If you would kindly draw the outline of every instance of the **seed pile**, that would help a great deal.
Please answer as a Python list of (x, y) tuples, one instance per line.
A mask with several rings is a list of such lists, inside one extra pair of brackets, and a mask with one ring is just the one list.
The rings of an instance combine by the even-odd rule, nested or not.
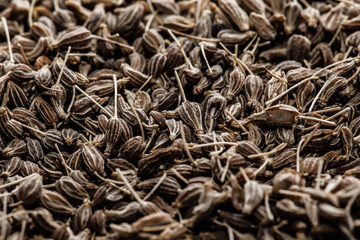
[(255, 0), (180, 1), (166, 0), (128, 1), (118, 0), (4, 0), (0, 2), (0, 153), (0, 237), (4, 239), (245, 239), (360, 239), (360, 169), (359, 146), (360, 141), (359, 84), (360, 60), (360, 5), (357, 1)]

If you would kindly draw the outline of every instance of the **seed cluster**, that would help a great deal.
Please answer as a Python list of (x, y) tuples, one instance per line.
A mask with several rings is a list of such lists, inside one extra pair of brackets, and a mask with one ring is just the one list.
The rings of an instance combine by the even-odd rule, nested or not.
[(360, 239), (360, 170), (359, 145), (360, 141), (359, 84), (360, 62), (360, 4), (352, 0), (326, 1), (286, 0), (202, 0), (192, 1), (158, 0), (136, 1), (114, 0), (1, 0), (0, 5), (0, 226), (0, 239), (96, 239), (100, 240), (125, 239)]

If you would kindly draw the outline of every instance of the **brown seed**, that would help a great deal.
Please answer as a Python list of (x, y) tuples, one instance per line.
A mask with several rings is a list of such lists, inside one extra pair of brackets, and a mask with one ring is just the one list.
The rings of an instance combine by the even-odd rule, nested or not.
[(247, 14), (238, 4), (235, 0), (219, 0), (218, 2), (219, 6), (224, 13), (228, 16), (229, 20), (230, 20), (238, 27), (240, 31), (245, 31), (249, 30), (249, 18)]
[(79, 232), (90, 226), (90, 224), (92, 216), (92, 211), (91, 207), (90, 202), (89, 200), (85, 200), (83, 204), (76, 210), (73, 222), (74, 224), (74, 228), (75, 232)]
[(180, 106), (178, 110), (179, 114), (183, 121), (189, 125), (194, 129), (197, 134), (201, 134), (203, 133), (203, 129), (202, 114), (200, 105), (198, 103), (194, 102), (184, 101)]
[(26, 144), (24, 140), (18, 139), (13, 139), (2, 151), (2, 153), (5, 157), (10, 158), (18, 155), (22, 155), (26, 153), (27, 153)]
[(55, 184), (56, 190), (68, 199), (73, 201), (76, 203), (80, 203), (84, 201), (85, 199), (89, 199), (90, 198), (88, 194), (84, 188), (78, 183), (71, 178), (71, 177), (64, 176), (55, 182)]
[(21, 157), (13, 157), (13, 158), (6, 160), (2, 168), (1, 175), (1, 176), (8, 177), (14, 176), (21, 168), (22, 162), (20, 158)]
[(95, 172), (96, 172), (101, 175), (104, 175), (104, 160), (102, 156), (100, 154), (96, 148), (91, 145), (87, 144), (84, 144), (82, 148), (82, 158), (88, 173), (92, 174)]
[(25, 206), (32, 206), (39, 201), (40, 197), (42, 193), (42, 183), (41, 179), (37, 178), (36, 179), (30, 178), (20, 184), (15, 193), (18, 200), (22, 202)]

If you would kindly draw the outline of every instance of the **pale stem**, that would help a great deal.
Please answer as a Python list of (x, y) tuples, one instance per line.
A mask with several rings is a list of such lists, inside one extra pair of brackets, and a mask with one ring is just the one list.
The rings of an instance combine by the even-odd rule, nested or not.
[[(304, 115), (302, 116), (311, 114), (316, 113), (320, 113), (318, 114), (323, 113), (331, 112), (336, 111), (342, 110), (341, 109), (341, 107), (336, 107), (332, 108), (325, 109), (314, 111), (310, 113), (311, 112), (303, 113), (301, 114)], [(325, 119), (328, 120), (330, 119)]]
[(252, 159), (262, 157), (268, 156), (276, 153), (284, 149), (287, 145), (287, 143), (282, 143), (270, 151), (265, 153), (253, 154), (248, 156), (249, 159)]
[(147, 151), (155, 137), (156, 134), (158, 130), (157, 129), (153, 129), (152, 134), (150, 138), (147, 143), (143, 152), (143, 154)]
[(351, 208), (352, 206), (355, 201), (358, 197), (360, 193), (360, 190), (358, 189), (355, 194), (354, 193), (348, 202), (345, 208), (345, 209), (349, 214), (351, 210)]
[(56, 12), (58, 10), (60, 9), (58, 0), (53, 0), (54, 4), (54, 8)]
[[(251, 51), (252, 54), (254, 54), (257, 49), (260, 45), (259, 44), (261, 38), (259, 37), (258, 37), (256, 42), (252, 50)], [(263, 46), (263, 44), (268, 42), (264, 42), (264, 43), (263, 42), (261, 46)]]
[(355, 73), (348, 79), (347, 78), (347, 83), (349, 83), (350, 82), (358, 76), (360, 71), (360, 67), (357, 67), (357, 69)]
[(303, 138), (302, 138), (298, 145), (297, 149), (296, 160), (296, 171), (299, 172), (300, 172), (300, 158), (301, 146), (305, 139)]
[(305, 5), (305, 6), (310, 8), (312, 6), (305, 0), (301, 0), (299, 1)]
[(250, 181), (250, 180), (245, 171), (242, 167), (240, 169), (241, 173), (243, 176), (246, 182)]
[(236, 60), (239, 66), (240, 64), (249, 74), (254, 75), (253, 73), (244, 62), (240, 59), (236, 57)]
[(69, 53), (69, 56), (73, 56), (88, 57), (95, 57), (98, 55), (95, 53)]
[(113, 40), (101, 37), (96, 35), (92, 35), (92, 38), (99, 40), (105, 41), (119, 46), (130, 50), (134, 51), (134, 48), (133, 47), (126, 44), (121, 43)]
[(13, 56), (12, 47), (10, 37), (9, 31), (6, 18), (5, 17), (1, 17), (2, 22), (4, 26), (4, 29), (6, 36), (8, 47), (10, 62), (13, 63), (15, 62)]
[(144, 198), (143, 201), (145, 201), (150, 198), (153, 193), (158, 189), (163, 182), (167, 176), (167, 175), (165, 172), (163, 175), (152, 189)]
[(137, 201), (142, 205), (144, 202), (139, 196), (132, 186), (129, 183), (125, 176), (124, 176), (119, 168), (117, 168), (116, 171), (119, 175), (124, 183), (127, 187), (133, 196), (136, 200)]
[(280, 189), (279, 192), (279, 193), (284, 195), (296, 197), (302, 198), (306, 197), (304, 198), (309, 198), (311, 197), (310, 194), (301, 192), (297, 192), (289, 190)]
[(117, 81), (116, 76), (117, 75), (113, 74), (114, 88), (114, 116), (113, 116), (116, 120), (118, 117), (117, 111), (118, 113), (117, 104)]
[(6, 184), (0, 185), (0, 189), (2, 189), (16, 185), (20, 183), (21, 183), (26, 180), (34, 177), (39, 178), (40, 178), (40, 175), (38, 173), (34, 173), (32, 174), (17, 180), (11, 182)]
[(233, 121), (235, 121), (240, 127), (243, 131), (247, 133), (248, 131), (242, 124), (242, 123), (235, 118), (228, 110), (225, 110), (225, 113), (231, 117)]
[(160, 26), (159, 29), (163, 30), (170, 31), (178, 35), (184, 36), (190, 38), (190, 39), (194, 39), (196, 40), (209, 42), (216, 43), (220, 42), (220, 39), (212, 39), (200, 37), (184, 33), (183, 33), (179, 31), (162, 26)]
[(265, 198), (264, 200), (265, 204), (265, 208), (268, 216), (269, 218), (269, 220), (273, 221), (274, 219), (274, 215), (272, 214), (269, 202), (269, 194), (267, 194), (269, 193), (265, 194)]
[(183, 55), (187, 66), (191, 69), (193, 69), (194, 68), (191, 62), (188, 58), (182, 46), (182, 45), (176, 37), (172, 32), (172, 31), (168, 29), (168, 32), (169, 34), (174, 40), (178, 46), (180, 50)]
[(143, 127), (140, 119), (136, 111), (131, 102), (132, 101), (128, 101), (128, 103), (130, 107), (135, 115), (137, 122), (138, 122), (141, 133), (142, 139), (141, 143), (144, 143), (145, 141), (145, 136)]
[(18, 42), (17, 46), (20, 52), (20, 53), (25, 61), (26, 64), (33, 69), (34, 69), (30, 63), (27, 57), (26, 56), (26, 55), (21, 44), (19, 43)]
[(320, 123), (318, 123), (311, 133), (310, 133), (308, 137), (305, 138), (305, 141), (301, 147), (300, 151), (302, 151), (308, 143), (309, 143), (313, 136), (319, 128), (320, 127)]
[(339, 116), (340, 116), (345, 113), (351, 110), (349, 109), (351, 108), (347, 107), (346, 108), (335, 114), (326, 119), (327, 120), (331, 120)]
[(234, 233), (232, 229), (228, 224), (226, 227), (228, 232), (229, 240), (235, 240)]
[(7, 212), (7, 206), (8, 196), (6, 193), (3, 199), (3, 214), (2, 218), (1, 217), (2, 223), (1, 232), (2, 240), (5, 240), (6, 238), (6, 232), (7, 228), (6, 227), (6, 223), (5, 219), (3, 219), (6, 216)]
[(202, 0), (197, 0), (196, 11), (195, 18), (195, 22), (197, 23), (200, 17), (201, 10)]
[(172, 168), (170, 169), (172, 173), (175, 173), (173, 174), (177, 177), (187, 185), (190, 183), (187, 181), (188, 180), (184, 178), (176, 169)]
[(67, 174), (69, 177), (69, 170), (72, 171), (73, 171), (73, 169), (69, 167), (66, 163), (64, 158), (59, 148), (57, 143), (55, 143), (55, 147), (60, 156), (60, 157), (62, 161), (62, 163), (65, 168)]
[(192, 148), (196, 148), (209, 147), (219, 145), (224, 145), (237, 146), (237, 143), (233, 142), (215, 142), (217, 143), (211, 142), (213, 143), (197, 144), (193, 146), (190, 147)]
[(63, 74), (64, 69), (65, 69), (69, 54), (71, 50), (71, 46), (69, 46), (64, 59), (63, 65), (59, 74), (58, 77), (56, 84), (57, 85), (61, 84), (60, 83), (61, 78)]
[(324, 162), (324, 161), (325, 160), (321, 159), (318, 168), (316, 180), (317, 180), (315, 189), (319, 191), (320, 189), (321, 178), (321, 174)]
[[(157, 10), (156, 13), (153, 8), (151, 11), (152, 13), (147, 22), (145, 26), (145, 32), (149, 30), (151, 26), (151, 25), (155, 18), (157, 14)], [(152, 0), (148, 0), (146, 1), (150, 1)]]
[[(243, 68), (242, 64), (239, 64), (242, 62), (240, 61), (241, 62), (237, 61), (241, 59), (238, 59), (236, 54), (233, 54), (230, 50), (226, 48), (224, 44), (221, 42), (219, 42), (219, 43), (224, 50), (231, 56), (234, 58), (234, 68), (235, 70), (235, 65), (237, 64), (241, 71), (245, 74), (245, 70)], [(235, 51), (237, 51), (237, 44), (235, 47)]]
[(180, 94), (184, 102), (185, 102), (187, 101), (184, 90), (181, 83), (180, 78), (176, 70), (173, 72), (175, 73), (175, 77), (177, 81), (179, 86)]
[(254, 172), (254, 176), (257, 176), (271, 161), (270, 158), (266, 158), (264, 163)]
[(348, 57), (353, 49), (353, 46), (350, 46), (344, 56), (345, 59), (348, 58)]
[(330, 48), (332, 45), (335, 41), (338, 36), (339, 35), (342, 28), (342, 22), (347, 20), (347, 15), (344, 20), (343, 18), (343, 21), (341, 22), (337, 28), (337, 29), (330, 42), (328, 44)]
[[(350, 109), (348, 106), (347, 108), (346, 108), (339, 112), (331, 116), (324, 120), (330, 121), (328, 120), (332, 120), (337, 117), (351, 110)], [(302, 129), (302, 131), (308, 131), (313, 129), (318, 125), (313, 125), (313, 126), (306, 128)], [(321, 110), (307, 113), (307, 114), (316, 113), (320, 113), (321, 111), (326, 112), (326, 108), (325, 110)], [(332, 110), (337, 111), (341, 109), (340, 107), (331, 109)]]
[(96, 151), (106, 160), (108, 160), (108, 158), (97, 148), (91, 143), (89, 141), (83, 134), (80, 134), (80, 136), (83, 140), (83, 141), (92, 146), (93, 146)]
[[(326, 81), (316, 96), (313, 100), (313, 101), (308, 111), (309, 112), (311, 112), (313, 109), (315, 105), (315, 104), (323, 91), (324, 91), (328, 84), (325, 83), (327, 83)], [(313, 75), (318, 74), (323, 70), (330, 67), (335, 66), (342, 63), (355, 60), (360, 58), (360, 56), (356, 56), (358, 57), (344, 59), (344, 60), (336, 62), (336, 63), (329, 65), (326, 67), (320, 70)]]
[(33, 11), (36, 3), (36, 0), (31, 0), (31, 2), (28, 15), (28, 23), (30, 28), (33, 24), (33, 20), (32, 19), (33, 15)]
[(76, 89), (74, 85), (73, 88), (73, 94), (72, 99), (68, 107), (67, 112), (67, 118), (70, 114), (71, 108), (72, 108), (75, 101), (76, 93)]
[(23, 220), (21, 225), (21, 229), (20, 233), (19, 240), (23, 240), (25, 232), (27, 222), (25, 221), (27, 220)]
[(184, 143), (184, 148), (186, 153), (188, 157), (192, 163), (193, 166), (196, 167), (197, 167), (197, 165), (193, 157), (192, 156), (188, 146), (188, 143), (186, 141), (185, 135), (183, 127), (183, 124), (181, 120), (180, 123), (180, 134), (182, 139)]
[(205, 53), (204, 46), (204, 45), (200, 43), (199, 46), (200, 44), (200, 48), (204, 59), (207, 67), (208, 68), (210, 73), (211, 73), (213, 72), (209, 64)]
[(75, 88), (83, 94), (88, 98), (96, 105), (103, 110), (106, 115), (111, 118), (113, 115), (108, 111), (94, 99), (88, 94), (79, 87), (76, 85), (75, 84)]
[[(319, 78), (315, 76), (315, 73), (314, 75), (303, 80), (294, 85), (278, 95), (274, 98), (265, 102), (265, 105), (269, 106), (274, 102), (280, 99), (287, 94), (298, 87), (306, 83), (311, 80)], [(323, 70), (322, 68), (321, 72)], [(320, 73), (319, 71), (318, 73)]]
[(336, 123), (326, 120), (318, 118), (306, 116), (301, 116), (301, 115), (297, 117), (300, 119), (302, 119), (307, 120), (320, 122), (331, 126), (336, 126)]
[[(8, 100), (9, 96), (9, 90), (10, 90), (8, 86), (6, 89), (6, 92), (5, 92), (1, 106), (4, 107), (8, 106), (7, 105)], [(10, 78), (12, 71), (8, 72), (5, 76), (1, 77), (6, 79), (3, 81), (6, 81)]]
[(82, 128), (87, 132), (94, 136), (98, 135), (91, 130), (79, 122), (73, 118), (70, 118), (71, 120), (72, 121), (76, 124)]
[(121, 187), (120, 187), (115, 184), (123, 185), (123, 182), (120, 182), (112, 179), (104, 178), (97, 172), (94, 172), (94, 175), (111, 186), (120, 190), (125, 193), (129, 195), (130, 195), (132, 194), (128, 191), (127, 191)]
[(260, 40), (260, 38), (258, 38), (258, 34), (255, 34), (255, 35), (243, 50), (243, 52), (247, 52), (248, 50), (254, 42), (256, 40)]
[(26, 128), (35, 132), (43, 136), (47, 134), (37, 129), (26, 125), (13, 119), (12, 118), (12, 122), (14, 122), (16, 124), (20, 125), (22, 127)]
[(139, 91), (137, 92), (142, 91), (143, 88), (152, 80), (152, 76), (150, 76), (142, 85), (138, 90)]
[(223, 183), (225, 181), (226, 175), (226, 174), (228, 171), (230, 163), (230, 158), (227, 158), (227, 161), (224, 169), (223, 170), (220, 181)]

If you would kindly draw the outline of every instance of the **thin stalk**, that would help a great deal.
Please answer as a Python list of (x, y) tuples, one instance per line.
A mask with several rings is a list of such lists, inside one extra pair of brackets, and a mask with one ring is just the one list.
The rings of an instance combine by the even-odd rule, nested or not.
[(241, 173), (244, 178), (246, 182), (250, 181), (250, 180), (245, 171), (242, 167), (240, 169)]
[(6, 238), (6, 233), (7, 229), (6, 227), (6, 223), (5, 219), (2, 218), (7, 215), (7, 206), (8, 196), (6, 193), (3, 199), (3, 215), (1, 219), (2, 224), (1, 225), (1, 234), (2, 240), (5, 240)]
[(205, 53), (204, 45), (200, 43), (199, 46), (200, 44), (200, 48), (204, 59), (207, 67), (208, 68), (210, 73), (211, 73), (213, 72), (210, 66)]
[(21, 44), (19, 43), (18, 42), (17, 47), (19, 50), (21, 55), (25, 61), (26, 64), (34, 70), (33, 66), (31, 65), (27, 57), (26, 56), (26, 55)]
[(322, 159), (321, 158), (320, 163), (318, 167), (317, 176), (316, 178), (317, 182), (316, 180), (316, 185), (315, 189), (319, 191), (320, 191), (321, 175), (322, 170), (323, 168), (324, 160)]
[(169, 170), (177, 177), (187, 185), (189, 184), (188, 180), (183, 177), (176, 169), (172, 168)]
[(107, 116), (111, 118), (113, 115), (101, 105), (94, 99), (88, 94), (79, 87), (76, 85), (75, 84), (75, 88), (83, 94), (88, 98), (95, 104), (104, 111), (104, 112)]
[(297, 192), (289, 190), (280, 189), (279, 192), (281, 194), (288, 196), (298, 197), (301, 198), (305, 197), (307, 198), (311, 198), (311, 195), (306, 193), (301, 192)]
[(138, 122), (141, 133), (142, 138), (141, 143), (144, 143), (145, 141), (145, 135), (143, 127), (140, 119), (136, 111), (131, 102), (132, 101), (128, 101), (128, 103), (132, 110), (135, 115), (137, 122)]
[(62, 161), (62, 163), (65, 168), (67, 174), (69, 177), (69, 170), (72, 171), (73, 171), (73, 169), (69, 167), (66, 163), (64, 158), (59, 148), (57, 143), (55, 143), (55, 147), (60, 156), (60, 157)]
[(165, 172), (163, 175), (152, 189), (144, 198), (143, 201), (145, 201), (150, 198), (153, 193), (158, 189), (163, 182), (167, 176), (167, 175)]
[(6, 36), (8, 47), (10, 62), (13, 63), (15, 62), (13, 56), (12, 47), (10, 37), (7, 21), (5, 17), (1, 17), (2, 22), (4, 27), (4, 29)]
[(240, 127), (244, 132), (248, 133), (248, 130), (243, 126), (241, 122), (236, 119), (228, 110), (225, 110), (225, 113), (231, 117), (233, 121), (235, 121)]
[(287, 145), (287, 143), (283, 143), (285, 142), (282, 143), (270, 151), (265, 153), (253, 154), (248, 156), (249, 159), (254, 159), (256, 158), (268, 156), (276, 153), (284, 149)]
[(162, 26), (160, 26), (159, 29), (167, 31), (170, 31), (178, 35), (187, 37), (191, 39), (195, 39), (196, 40), (209, 42), (216, 43), (220, 42), (220, 39), (213, 39), (200, 37), (184, 33), (181, 32), (173, 29)]
[(19, 240), (23, 240), (24, 238), (26, 226), (27, 223), (26, 220), (22, 220), (21, 229), (19, 237)]
[(315, 121), (319, 122), (324, 123), (331, 126), (336, 126), (336, 123), (326, 120), (318, 118), (306, 116), (301, 116), (301, 115), (297, 117), (300, 119)]
[[(342, 110), (341, 109), (341, 107), (332, 107), (334, 108), (324, 109), (323, 109), (311, 112), (302, 113), (302, 116), (311, 114), (316, 113), (320, 113), (318, 114), (323, 113), (331, 112), (336, 111)], [(328, 120), (330, 119), (325, 119)]]
[(224, 169), (223, 170), (220, 180), (223, 184), (224, 180), (225, 182), (226, 174), (228, 171), (230, 163), (230, 158), (227, 158), (227, 161)]
[(132, 51), (135, 51), (134, 47), (130, 46), (126, 44), (121, 43), (113, 40), (102, 37), (96, 35), (92, 35), (92, 38), (99, 40), (104, 41), (117, 45), (121, 47), (126, 48)]
[(30, 28), (33, 24), (33, 20), (32, 19), (33, 15), (33, 11), (36, 3), (36, 0), (31, 0), (31, 2), (28, 14), (28, 23)]
[(73, 56), (88, 57), (95, 57), (98, 55), (95, 53), (69, 53), (69, 56)]
[(265, 204), (265, 208), (268, 216), (269, 218), (269, 220), (273, 221), (274, 219), (274, 215), (272, 214), (269, 202), (269, 193), (267, 193), (266, 195), (265, 193), (265, 198), (264, 200)]
[(21, 126), (22, 127), (26, 128), (35, 132), (43, 136), (44, 136), (47, 134), (37, 129), (26, 125), (13, 119), (12, 118), (12, 122)]
[(98, 135), (97, 134), (82, 124), (73, 118), (70, 118), (71, 120), (72, 121), (76, 124), (82, 128), (87, 132), (94, 136)]
[(56, 84), (57, 85), (61, 84), (60, 83), (61, 78), (63, 74), (64, 69), (65, 69), (68, 58), (69, 55), (71, 50), (71, 46), (69, 46), (64, 59), (63, 65), (57, 79)]
[(233, 142), (215, 142), (217, 143), (211, 142), (213, 143), (197, 144), (193, 146), (190, 147), (193, 148), (197, 148), (208, 147), (218, 145), (224, 145), (237, 146), (237, 143)]
[(137, 202), (138, 201), (142, 206), (144, 202), (143, 200), (142, 200), (134, 189), (129, 183), (128, 181), (122, 173), (120, 169), (118, 168), (116, 168), (116, 172), (118, 173), (122, 180), (129, 190)]
[(150, 76), (142, 85), (138, 90), (137, 92), (142, 91), (143, 88), (152, 80), (152, 76)]
[(260, 40), (260, 38), (258, 36), (258, 34), (255, 34), (255, 35), (251, 40), (246, 46), (243, 50), (243, 52), (247, 52), (248, 50), (254, 42), (255, 40), (259, 39)]
[(303, 138), (302, 138), (298, 145), (297, 149), (296, 158), (296, 171), (299, 172), (300, 172), (300, 157), (301, 147), (302, 143), (306, 140)]
[(193, 166), (196, 167), (197, 167), (197, 165), (193, 157), (192, 156), (188, 146), (188, 143), (186, 141), (185, 135), (183, 127), (183, 124), (181, 120), (180, 123), (180, 134), (182, 139), (184, 143), (184, 148), (186, 153), (188, 157), (192, 163)]
[(189, 69), (194, 69), (194, 68), (191, 62), (188, 58), (182, 46), (182, 45), (176, 37), (172, 32), (171, 30), (168, 30), (169, 35), (172, 37), (178, 46), (180, 50), (184, 57), (187, 67), (191, 68)]
[(42, 178), (41, 177), (38, 173), (34, 173), (32, 174), (17, 180), (11, 182), (6, 184), (0, 185), (0, 189), (2, 189), (14, 186), (15, 185), (19, 184), (26, 180), (34, 177), (38, 178)]
[(319, 128), (320, 127), (320, 123), (318, 123), (311, 133), (310, 133), (308, 137), (307, 136), (302, 146), (301, 147), (300, 151), (302, 151), (308, 143), (309, 143), (313, 136)]
[(114, 114), (113, 118), (117, 119), (118, 117), (117, 101), (117, 96), (118, 92), (117, 87), (117, 81), (116, 76), (117, 75), (113, 74), (114, 88)]
[(179, 86), (180, 94), (183, 100), (183, 102), (186, 102), (187, 101), (184, 90), (181, 83), (179, 76), (176, 70), (174, 72), (176, 80), (177, 80)]

